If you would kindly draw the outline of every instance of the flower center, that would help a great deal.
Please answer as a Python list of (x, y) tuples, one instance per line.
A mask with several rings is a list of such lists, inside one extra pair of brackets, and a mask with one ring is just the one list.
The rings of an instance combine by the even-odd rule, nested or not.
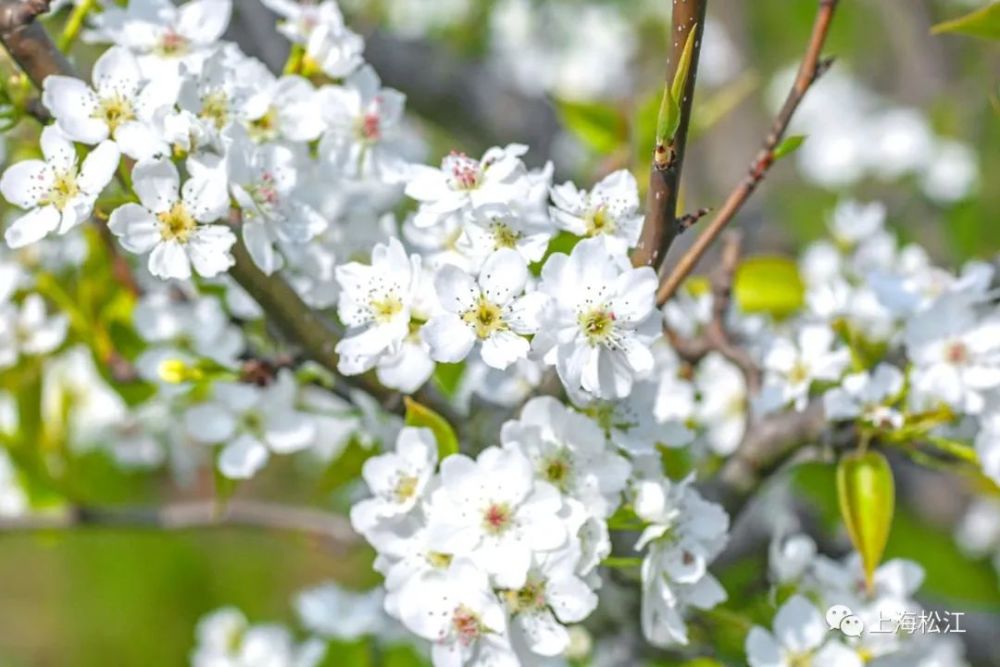
[(64, 172), (60, 172), (56, 174), (45, 203), (54, 205), (57, 209), (62, 210), (81, 192), (77, 183), (75, 170), (71, 169)]
[(545, 608), (547, 604), (545, 593), (545, 582), (541, 580), (533, 580), (529, 578), (524, 587), (518, 590), (506, 590), (502, 592), (502, 596), (508, 608), (512, 614), (529, 611), (537, 611)]
[(790, 370), (788, 375), (788, 379), (791, 384), (800, 384), (806, 382), (810, 377), (809, 366), (803, 361), (801, 360), (796, 362)]
[(402, 301), (394, 294), (390, 294), (381, 299), (376, 299), (371, 301), (371, 310), (376, 321), (383, 324), (390, 322), (396, 314), (400, 313), (403, 309)]
[(427, 553), (426, 558), (427, 562), (433, 567), (437, 569), (444, 569), (450, 566), (453, 559), (452, 555), (440, 552), (432, 551)]
[(505, 503), (491, 503), (483, 513), (483, 527), (486, 532), (493, 535), (499, 535), (506, 531), (510, 526), (512, 522), (512, 513), (509, 505)]
[(270, 172), (265, 171), (261, 175), (260, 180), (249, 188), (249, 193), (255, 204), (263, 210), (267, 211), (277, 206), (280, 201), (280, 195), (276, 186), (274, 175)]
[(202, 106), (198, 116), (212, 123), (217, 130), (221, 130), (227, 125), (229, 118), (229, 99), (224, 91), (219, 90), (207, 94), (202, 97)]
[(476, 306), (462, 313), (462, 319), (475, 330), (477, 337), (482, 340), (487, 338), (495, 332), (507, 329), (507, 325), (504, 321), (501, 308), (481, 295)]
[(949, 344), (945, 351), (945, 359), (950, 363), (954, 365), (962, 365), (968, 363), (970, 356), (968, 348), (963, 342), (956, 341)]
[(371, 142), (378, 141), (381, 137), (381, 120), (377, 112), (369, 112), (363, 116), (359, 124), (358, 131), (361, 138), (366, 141)]
[(452, 152), (447, 160), (450, 162), (451, 182), (453, 189), (460, 190), (471, 190), (475, 189), (479, 186), (480, 178), (480, 166), (478, 162), (470, 158), (463, 153)]
[(453, 611), (452, 626), (454, 631), (463, 645), (467, 646), (474, 642), (485, 630), (479, 615), (464, 605), (460, 605)]
[(254, 120), (250, 121), (248, 131), (252, 139), (259, 142), (271, 141), (277, 138), (279, 116), (277, 106), (271, 106), (265, 114)]
[(522, 235), (518, 232), (512, 229), (507, 225), (501, 222), (494, 222), (491, 227), (492, 234), (494, 239), (494, 245), (496, 249), (504, 248), (515, 249)]
[(607, 207), (602, 204), (590, 215), (587, 221), (587, 235), (592, 237), (602, 234), (612, 234), (615, 230), (614, 219), (608, 214)]
[(592, 346), (603, 343), (610, 337), (614, 330), (614, 323), (616, 319), (614, 313), (603, 309), (597, 308), (581, 314), (578, 321), (582, 332)]
[(565, 453), (560, 452), (543, 461), (541, 469), (541, 474), (544, 479), (558, 488), (565, 491), (571, 476), (572, 470), (571, 462)]
[(176, 56), (185, 53), (188, 49), (188, 40), (172, 30), (168, 30), (163, 36), (157, 50), (160, 55), (169, 56)]
[(396, 502), (401, 503), (405, 502), (413, 497), (416, 492), (418, 484), (418, 478), (410, 475), (404, 475), (399, 478), (396, 484), (393, 491)]
[(156, 214), (160, 224), (161, 238), (165, 241), (175, 240), (181, 243), (186, 243), (196, 227), (196, 222), (182, 202), (178, 200), (169, 210)]
[(122, 124), (135, 120), (137, 118), (132, 102), (119, 93), (113, 93), (112, 95), (100, 99), (98, 107), (91, 116), (106, 123), (112, 136)]

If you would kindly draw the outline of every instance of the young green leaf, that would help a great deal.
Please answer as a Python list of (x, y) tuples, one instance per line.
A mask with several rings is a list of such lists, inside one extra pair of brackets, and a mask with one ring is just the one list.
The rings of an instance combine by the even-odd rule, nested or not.
[(742, 262), (737, 270), (734, 281), (734, 298), (743, 311), (749, 313), (767, 313), (778, 318), (786, 317), (801, 308), (804, 302), (805, 287), (795, 262), (785, 257), (762, 257), (750, 258)]
[(957, 33), (996, 40), (1000, 40), (1000, 2), (995, 2), (987, 6), (973, 12), (957, 18), (937, 24), (932, 27), (932, 34), (951, 33)]
[(886, 459), (878, 451), (852, 452), (841, 459), (838, 465), (836, 479), (841, 514), (853, 544), (861, 556), (868, 589), (872, 589), (874, 572), (882, 558), (892, 526), (894, 511), (894, 483), (892, 471)]
[(665, 85), (657, 119), (656, 140), (656, 146), (665, 146), (668, 142), (672, 140), (679, 126), (680, 118), (680, 109), (672, 95), (669, 87)]
[(680, 58), (678, 62), (674, 78), (671, 87), (671, 95), (678, 108), (681, 104), (688, 78), (693, 55), (695, 39), (698, 32), (698, 24), (693, 24), (689, 32)]
[(459, 444), (457, 436), (452, 427), (444, 417), (409, 397), (404, 397), (406, 410), (405, 421), (406, 426), (428, 428), (433, 432), (438, 446), (439, 459), (443, 460), (446, 457), (459, 452)]
[(792, 135), (783, 139), (773, 151), (773, 160), (777, 161), (789, 155), (798, 149), (807, 138), (803, 135)]

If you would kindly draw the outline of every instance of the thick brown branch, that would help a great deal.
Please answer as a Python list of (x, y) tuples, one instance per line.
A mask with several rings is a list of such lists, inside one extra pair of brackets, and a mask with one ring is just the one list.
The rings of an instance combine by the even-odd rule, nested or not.
[(213, 500), (172, 503), (160, 507), (138, 508), (97, 508), (81, 507), (58, 513), (0, 519), (0, 534), (20, 532), (37, 532), (85, 527), (127, 528), (165, 530), (190, 530), (211, 528), (221, 526), (232, 526), (303, 533), (317, 538), (338, 551), (345, 551), (361, 543), (346, 519), (342, 516), (307, 507), (293, 507), (257, 501), (233, 500), (223, 507)]
[(8, 0), (0, 5), (0, 40), (13, 59), (30, 78), (35, 85), (40, 88), (45, 78), (52, 74), (70, 74), (72, 70), (68, 62), (46, 33), (43, 27), (35, 22), (35, 18), (48, 11), (50, 2), (46, 0)]
[(774, 162), (774, 151), (781, 141), (794, 114), (811, 85), (828, 68), (832, 61), (819, 59), (830, 27), (837, 0), (820, 0), (820, 5), (814, 24), (811, 38), (791, 91), (776, 118), (762, 148), (750, 166), (748, 174), (730, 194), (716, 216), (661, 284), (657, 294), (657, 303), (661, 305), (671, 298), (685, 278), (690, 274), (709, 247), (745, 204)]
[(776, 470), (803, 445), (818, 444), (824, 437), (824, 429), (828, 426), (821, 401), (815, 399), (801, 412), (781, 412), (751, 421), (739, 447), (726, 461), (719, 473), (708, 483), (706, 493), (721, 503), (732, 516), (738, 514), (752, 494), (769, 474)]
[(659, 268), (679, 230), (676, 215), (678, 191), (694, 94), (695, 83), (706, 10), (708, 0), (673, 0), (671, 33), (672, 45), (665, 84), (669, 87), (675, 76), (688, 37), (692, 29), (696, 30), (689, 73), (680, 103), (680, 122), (676, 133), (670, 145), (658, 145), (653, 148), (647, 197), (646, 216), (638, 244), (632, 256), (633, 265)]

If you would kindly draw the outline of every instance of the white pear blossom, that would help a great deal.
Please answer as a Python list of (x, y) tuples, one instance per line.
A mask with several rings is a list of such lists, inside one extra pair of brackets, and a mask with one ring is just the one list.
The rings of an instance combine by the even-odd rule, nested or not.
[(765, 387), (760, 400), (765, 410), (777, 406), (791, 404), (798, 410), (803, 410), (808, 402), (810, 388), (815, 381), (836, 381), (850, 363), (850, 354), (847, 348), (837, 343), (834, 331), (827, 325), (806, 325), (800, 329), (795, 341), (784, 337), (775, 338), (764, 355)]
[(525, 336), (538, 331), (538, 316), (546, 297), (538, 292), (524, 294), (529, 275), (527, 267), (517, 251), (503, 249), (493, 254), (482, 267), (478, 279), (453, 266), (445, 266), (437, 274), (435, 285), (443, 311), (428, 321), (420, 332), (430, 347), (431, 357), (437, 361), (453, 363), (463, 360), (478, 343), (483, 361), (489, 366), (502, 370), (528, 354), (531, 345)]
[(858, 418), (870, 425), (882, 428), (899, 428), (903, 423), (903, 417), (901, 413), (889, 405), (902, 391), (904, 383), (903, 373), (895, 366), (883, 363), (878, 365), (872, 374), (865, 372), (850, 374), (844, 377), (839, 386), (828, 391), (824, 396), (824, 405), (826, 417), (831, 420), (838, 420)]
[(515, 249), (528, 263), (542, 260), (553, 234), (552, 226), (548, 218), (518, 211), (508, 206), (492, 205), (475, 210), (466, 224), (462, 225), (460, 235), (455, 244), (456, 249), (471, 262), (473, 266), (478, 266), (493, 253), (502, 249)]
[(774, 618), (774, 635), (759, 626), (754, 626), (747, 635), (746, 644), (747, 659), (750, 667), (794, 667), (801, 664), (808, 664), (817, 667), (862, 667), (864, 662), (858, 654), (837, 640), (829, 638), (829, 629), (820, 611), (803, 596), (796, 595), (783, 604)]
[(564, 654), (570, 645), (570, 632), (564, 624), (580, 622), (587, 618), (597, 605), (597, 595), (577, 573), (576, 564), (579, 559), (579, 547), (573, 546), (539, 556), (537, 562), (529, 571), (525, 585), (518, 589), (501, 590), (500, 595), (510, 615), (510, 632), (512, 645), (519, 654), (529, 652), (543, 656), (558, 656)]
[(555, 365), (561, 380), (571, 395), (586, 393), (601, 398), (623, 398), (629, 394), (635, 381), (650, 375), (655, 362), (648, 346), (662, 333), (654, 302), (657, 283), (655, 271), (648, 267), (633, 269), (624, 255), (611, 253), (602, 237), (580, 241), (569, 255), (558, 253), (551, 256), (543, 267), (539, 291), (550, 297), (541, 315), (541, 327), (533, 342), (533, 347), (541, 354), (548, 365)]
[(249, 136), (255, 141), (262, 143), (283, 140), (294, 143), (310, 142), (318, 139), (324, 128), (319, 101), (315, 88), (310, 81), (301, 76), (287, 75), (277, 78), (262, 69), (259, 74), (260, 79), (253, 94), (246, 99), (238, 110), (238, 114)]
[(425, 573), (407, 585), (401, 592), (400, 608), (404, 625), (417, 635), (433, 642), (432, 655), (435, 667), (459, 667), (472, 664), (499, 667), (518, 667), (520, 663), (510, 645), (507, 633), (507, 620), (499, 600), (490, 587), (486, 575), (471, 562), (464, 559), (456, 559), (446, 571), (433, 570)]
[(579, 500), (588, 512), (599, 518), (606, 518), (618, 505), (631, 468), (626, 460), (608, 447), (604, 433), (598, 426), (584, 415), (571, 410), (552, 397), (536, 397), (526, 403), (518, 420), (510, 420), (503, 425), (501, 436), (504, 448), (518, 451), (532, 462), (535, 478), (554, 486), (567, 496)]
[(169, 147), (152, 126), (155, 112), (175, 104), (178, 85), (160, 81), (147, 81), (142, 74), (135, 56), (124, 47), (111, 47), (95, 62), (92, 75), (93, 88), (77, 78), (51, 74), (44, 81), (42, 101), (68, 139), (88, 145), (97, 145), (111, 138), (123, 153), (136, 161), (169, 154)]
[(150, 253), (148, 264), (151, 273), (158, 278), (189, 279), (193, 268), (200, 276), (211, 277), (226, 271), (234, 262), (230, 250), (237, 239), (226, 225), (212, 224), (228, 213), (228, 201), (216, 191), (193, 179), (186, 181), (182, 190), (177, 169), (169, 160), (158, 159), (137, 164), (133, 170), (133, 184), (141, 204), (127, 203), (113, 211), (108, 226), (128, 251), (140, 254)]
[(47, 354), (58, 348), (64, 341), (67, 333), (68, 321), (64, 314), (48, 315), (44, 298), (35, 292), (26, 296), (19, 307), (12, 304), (0, 304), (0, 368), (10, 367), (17, 363), (22, 354), (34, 356)]
[(168, 0), (143, 0), (128, 3), (123, 9), (111, 4), (95, 15), (94, 28), (89, 35), (93, 41), (112, 42), (126, 47), (136, 54), (143, 74), (146, 78), (162, 82), (177, 77), (182, 64), (193, 71), (198, 71), (204, 61), (228, 26), (232, 10), (232, 0), (190, 0), (178, 6)]
[(28, 211), (7, 226), (4, 239), (11, 248), (19, 248), (38, 241), (53, 231), (63, 235), (89, 218), (98, 197), (110, 181), (119, 162), (119, 150), (113, 142), (103, 141), (91, 151), (79, 165), (74, 146), (56, 126), (48, 126), (42, 131), (40, 142), (44, 160), (26, 160), (10, 166), (0, 178), (0, 192), (7, 201)]
[(748, 401), (746, 381), (739, 369), (717, 352), (712, 352), (699, 364), (695, 382), (700, 397), (695, 413), (696, 418), (703, 429), (703, 437), (710, 450), (722, 456), (730, 455), (739, 445), (747, 428), (747, 407)]
[(398, 91), (383, 87), (373, 68), (366, 65), (349, 76), (341, 86), (327, 86), (319, 90), (317, 94), (327, 128), (320, 145), (320, 152), (350, 176), (375, 177), (387, 182), (393, 182), (403, 177), (406, 166), (401, 158), (398, 144), (399, 127), (403, 116), (405, 96)]
[(282, 371), (271, 386), (262, 388), (247, 384), (216, 382), (213, 387), (213, 398), (188, 409), (184, 416), (185, 425), (191, 438), (205, 444), (225, 443), (218, 458), (218, 466), (221, 473), (233, 479), (246, 479), (251, 477), (265, 465), (271, 453), (286, 454), (297, 452), (312, 445), (317, 434), (316, 425), (309, 414), (295, 408), (296, 384), (288, 371)]
[(355, 529), (364, 534), (377, 527), (380, 522), (397, 518), (411, 511), (424, 496), (437, 463), (437, 444), (432, 432), (428, 429), (407, 427), (400, 431), (394, 451), (368, 459), (363, 466), (362, 476), (373, 494), (372, 498), (358, 502), (351, 508), (351, 519)]
[(907, 354), (913, 363), (911, 398), (919, 409), (928, 407), (937, 401), (970, 414), (980, 414), (985, 403), (985, 392), (1000, 387), (1000, 317), (993, 313), (980, 316), (969, 296), (958, 294), (945, 294), (924, 311), (911, 318), (906, 326), (903, 340)]
[(568, 539), (566, 528), (560, 514), (564, 505), (559, 493), (552, 485), (534, 480), (531, 462), (519, 452), (492, 447), (486, 449), (474, 460), (462, 455), (450, 456), (441, 462), (440, 487), (433, 492), (427, 508), (431, 542), (442, 551), (470, 557), (489, 574), (498, 586), (517, 589), (524, 585), (534, 552), (550, 551), (562, 547)]
[(647, 550), (642, 565), (642, 632), (649, 642), (660, 647), (688, 644), (688, 638), (684, 615), (688, 606), (708, 610), (726, 599), (725, 590), (707, 570), (708, 565), (721, 551), (726, 542), (729, 518), (721, 507), (705, 500), (691, 487), (689, 479), (677, 484), (665, 479), (657, 470), (652, 476), (635, 482), (633, 492), (633, 505), (636, 515), (649, 523), (635, 545), (637, 551)]
[(552, 188), (551, 193), (553, 205), (550, 210), (553, 220), (557, 226), (578, 236), (587, 237), (603, 235), (607, 238), (609, 247), (614, 253), (623, 253), (636, 245), (641, 231), (643, 216), (639, 208), (638, 188), (634, 177), (626, 170), (619, 170), (608, 175), (589, 192), (578, 189), (570, 182)]
[(326, 0), (317, 4), (305, 4), (288, 0), (262, 0), (263, 4), (283, 17), (277, 29), (293, 42), (305, 45), (307, 56), (327, 75), (334, 78), (344, 78), (361, 65), (365, 40), (345, 26), (342, 14), (335, 0)]
[(190, 657), (192, 667), (255, 666), (280, 667), (316, 667), (324, 658), (326, 647), (323, 642), (313, 638), (298, 645), (287, 627), (275, 624), (265, 624), (251, 625), (243, 613), (232, 607), (224, 607), (201, 618), (196, 629), (197, 644)]
[(340, 318), (349, 328), (348, 335), (337, 344), (336, 350), (340, 357), (337, 369), (349, 375), (358, 374), (370, 369), (385, 355), (397, 352), (409, 332), (411, 312), (421, 274), (419, 254), (408, 256), (398, 239), (391, 239), (387, 244), (379, 244), (373, 249), (370, 266), (354, 262), (336, 268), (336, 278), (341, 290), (338, 311)]
[(405, 194), (421, 203), (414, 220), (416, 227), (428, 227), (440, 224), (446, 217), (459, 213), (470, 212), (487, 205), (507, 205), (525, 196), (530, 186), (525, 179), (526, 169), (520, 158), (528, 151), (527, 146), (512, 144), (504, 148), (496, 147), (489, 149), (479, 161), (461, 153), (454, 152), (444, 158), (440, 169), (415, 164), (411, 171), (411, 179), (406, 186)]

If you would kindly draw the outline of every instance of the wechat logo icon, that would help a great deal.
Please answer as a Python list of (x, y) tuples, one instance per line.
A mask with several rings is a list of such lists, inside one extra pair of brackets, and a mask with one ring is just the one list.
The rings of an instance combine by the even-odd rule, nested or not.
[(826, 621), (830, 629), (839, 631), (844, 635), (848, 637), (860, 637), (864, 630), (864, 623), (858, 616), (854, 615), (851, 609), (844, 605), (834, 605), (829, 608), (826, 613)]

